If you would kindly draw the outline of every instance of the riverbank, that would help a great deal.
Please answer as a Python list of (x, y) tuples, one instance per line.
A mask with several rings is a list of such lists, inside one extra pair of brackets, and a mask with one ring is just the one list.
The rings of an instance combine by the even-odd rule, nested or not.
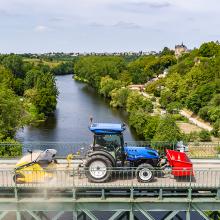
[[(72, 147), (67, 142), (91, 142), (91, 135), (88, 129), (89, 118), (93, 116), (94, 120), (98, 122), (107, 122), (124, 123), (128, 124), (128, 118), (126, 113), (110, 107), (108, 101), (104, 100), (102, 97), (98, 96), (95, 90), (86, 84), (72, 79), (72, 75), (66, 75), (64, 76), (56, 76), (56, 83), (59, 91), (57, 108), (54, 114), (49, 116), (46, 121), (39, 124), (39, 126), (26, 126), (17, 132), (16, 139), (22, 143), (27, 142), (66, 142), (68, 147)], [(125, 134), (125, 139), (128, 141), (133, 141), (140, 140), (133, 129), (127, 127)], [(51, 147), (55, 147), (57, 146), (52, 144)]]

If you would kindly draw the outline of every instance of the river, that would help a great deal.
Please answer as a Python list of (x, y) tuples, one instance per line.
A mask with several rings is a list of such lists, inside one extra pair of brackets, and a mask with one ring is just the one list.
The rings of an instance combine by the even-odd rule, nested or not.
[[(59, 92), (57, 107), (57, 109), (52, 117), (51, 115), (44, 123), (42, 123), (38, 126), (27, 126), (17, 132), (16, 138), (22, 142), (90, 142), (92, 137), (88, 129), (89, 119), (92, 115), (95, 122), (111, 122), (120, 123), (124, 122), (128, 125), (128, 118), (126, 112), (116, 109), (110, 107), (108, 100), (104, 100), (103, 97), (99, 96), (96, 91), (85, 83), (78, 82), (72, 79), (72, 75), (66, 75), (64, 76), (57, 76), (56, 81)], [(134, 130), (133, 130), (127, 126), (125, 133), (125, 140), (129, 141), (138, 140), (138, 138)]]

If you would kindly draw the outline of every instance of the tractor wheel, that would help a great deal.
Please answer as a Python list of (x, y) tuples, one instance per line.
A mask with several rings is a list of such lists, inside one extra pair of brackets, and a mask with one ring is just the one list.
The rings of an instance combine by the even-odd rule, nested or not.
[(144, 163), (144, 164), (139, 165), (137, 168), (136, 173), (137, 179), (139, 182), (146, 183), (152, 181), (154, 177), (154, 170), (153, 166), (152, 166), (149, 164)]
[(24, 175), (20, 173), (16, 173), (13, 177), (13, 178), (14, 183), (21, 184), (25, 182), (17, 179), (21, 178), (24, 178)]
[(105, 182), (109, 180), (112, 174), (112, 164), (110, 160), (106, 157), (101, 155), (92, 155), (86, 162), (85, 167), (85, 171), (86, 175), (90, 182), (99, 183)]

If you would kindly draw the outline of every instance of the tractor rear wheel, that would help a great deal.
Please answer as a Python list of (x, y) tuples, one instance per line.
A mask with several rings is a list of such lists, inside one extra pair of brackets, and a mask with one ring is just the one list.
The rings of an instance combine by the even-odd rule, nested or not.
[(153, 166), (152, 166), (149, 164), (145, 163), (140, 165), (137, 167), (136, 173), (137, 179), (139, 182), (146, 183), (151, 181), (152, 179), (153, 181), (154, 175), (154, 170)]
[(111, 162), (107, 157), (100, 155), (94, 155), (90, 157), (89, 157), (87, 161), (86, 160), (85, 169), (86, 169), (85, 171), (86, 175), (89, 180), (90, 181), (96, 183), (100, 183), (108, 181), (111, 177), (112, 173), (112, 167), (113, 167)]

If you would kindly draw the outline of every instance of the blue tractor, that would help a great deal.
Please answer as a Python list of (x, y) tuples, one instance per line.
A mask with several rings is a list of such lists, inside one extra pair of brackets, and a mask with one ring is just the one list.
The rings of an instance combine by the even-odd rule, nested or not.
[(123, 132), (126, 128), (124, 124), (100, 123), (92, 123), (89, 127), (90, 131), (93, 132), (94, 136), (93, 143), (89, 151), (87, 152), (85, 166), (85, 170), (87, 178), (92, 182), (98, 183), (107, 182), (111, 178), (113, 171), (118, 167), (125, 167), (136, 168), (136, 173), (138, 181), (143, 182), (147, 182), (151, 181), (154, 177), (154, 167), (159, 167), (160, 157), (157, 151), (149, 147), (140, 147), (128, 146), (124, 143)]

